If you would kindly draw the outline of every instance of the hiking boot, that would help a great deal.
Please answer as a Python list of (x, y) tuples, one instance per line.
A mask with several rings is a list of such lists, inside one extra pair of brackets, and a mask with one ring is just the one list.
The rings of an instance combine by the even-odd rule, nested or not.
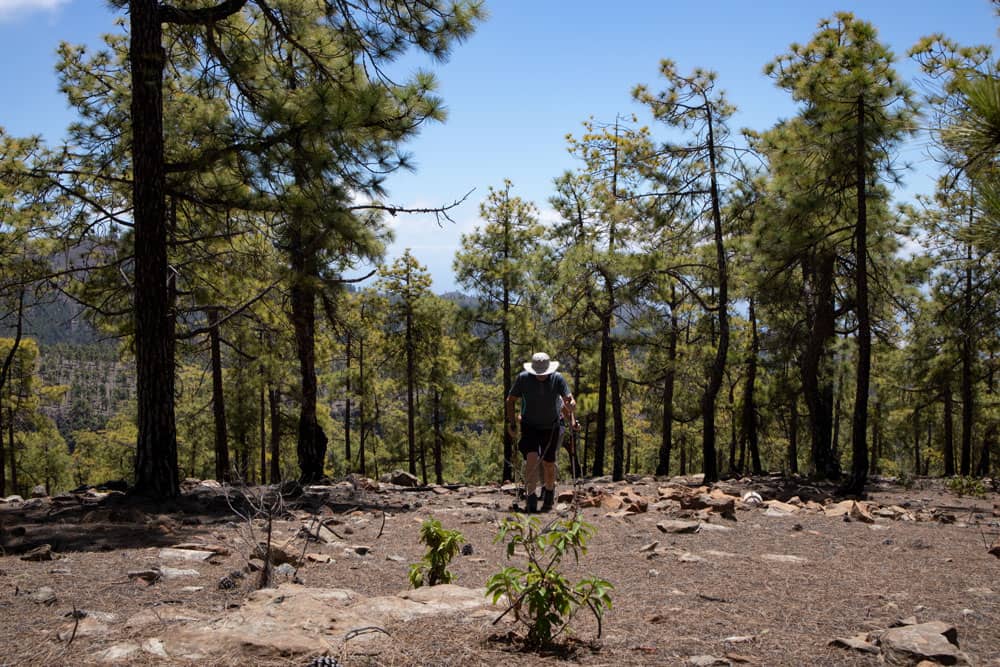
[(554, 489), (543, 489), (543, 501), (541, 511), (546, 512), (551, 510), (554, 504)]
[(536, 494), (533, 493), (526, 496), (526, 513), (536, 513), (538, 510), (537, 501), (538, 499)]

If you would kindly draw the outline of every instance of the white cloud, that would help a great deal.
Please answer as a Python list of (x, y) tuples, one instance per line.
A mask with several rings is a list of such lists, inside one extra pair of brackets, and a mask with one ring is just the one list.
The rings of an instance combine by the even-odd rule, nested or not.
[(53, 12), (59, 9), (63, 5), (67, 4), (69, 0), (0, 0), (0, 20), (2, 20), (39, 11)]

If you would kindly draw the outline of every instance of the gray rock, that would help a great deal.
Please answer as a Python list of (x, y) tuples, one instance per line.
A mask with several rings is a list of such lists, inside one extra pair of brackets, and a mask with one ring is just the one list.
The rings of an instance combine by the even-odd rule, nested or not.
[(405, 487), (414, 487), (419, 486), (419, 479), (415, 476), (401, 469), (397, 469), (382, 476), (379, 481)]
[(909, 667), (925, 660), (944, 665), (970, 665), (968, 656), (959, 650), (957, 642), (957, 631), (955, 627), (940, 621), (930, 622), (888, 629), (878, 638), (885, 664), (902, 667)]
[(677, 534), (694, 533), (700, 531), (701, 523), (696, 521), (670, 520), (666, 520), (656, 524), (658, 529), (664, 533)]

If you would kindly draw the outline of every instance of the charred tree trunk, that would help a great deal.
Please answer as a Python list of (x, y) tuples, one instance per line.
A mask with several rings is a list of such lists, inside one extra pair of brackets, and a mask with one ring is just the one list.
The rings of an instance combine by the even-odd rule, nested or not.
[[(751, 330), (751, 343), (750, 347), (746, 382), (743, 399), (741, 439), (750, 454), (752, 473), (758, 475), (763, 472), (760, 459), (756, 396), (755, 388), (760, 347), (756, 316), (754, 299), (750, 298), (748, 314)], [(741, 470), (744, 463), (742, 454), (740, 464)]]

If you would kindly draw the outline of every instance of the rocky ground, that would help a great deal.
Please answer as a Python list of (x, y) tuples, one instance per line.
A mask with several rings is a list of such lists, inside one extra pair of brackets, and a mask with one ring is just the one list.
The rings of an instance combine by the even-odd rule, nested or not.
[[(605, 479), (561, 486), (556, 511), (538, 516), (544, 524), (579, 513), (597, 529), (586, 556), (562, 565), (570, 580), (592, 575), (611, 581), (613, 605), (599, 627), (590, 613), (580, 613), (555, 647), (540, 652), (523, 646), (525, 627), (482, 596), (487, 577), (520, 558), (507, 559), (505, 544), (494, 542), (499, 524), (517, 501), (513, 487), (414, 487), (403, 475), (393, 483), (354, 478), (280, 497), (274, 489), (231, 490), (212, 482), (189, 482), (181, 499), (159, 507), (140, 503), (119, 493), (87, 490), (52, 498), (0, 499), (0, 665), (126, 664), (309, 665), (326, 655), (343, 665), (797, 665), (959, 664), (1000, 666), (1000, 496), (988, 486), (981, 497), (955, 496), (938, 480), (919, 480), (907, 489), (886, 481), (875, 483), (864, 501), (843, 500), (800, 480), (762, 476), (700, 487), (698, 478), (634, 478), (616, 484)], [(430, 516), (464, 535), (466, 548), (451, 564), (455, 584), (409, 591), (407, 571), (426, 552), (419, 540), (420, 524)], [(273, 565), (273, 585), (257, 591), (265, 556)]]

